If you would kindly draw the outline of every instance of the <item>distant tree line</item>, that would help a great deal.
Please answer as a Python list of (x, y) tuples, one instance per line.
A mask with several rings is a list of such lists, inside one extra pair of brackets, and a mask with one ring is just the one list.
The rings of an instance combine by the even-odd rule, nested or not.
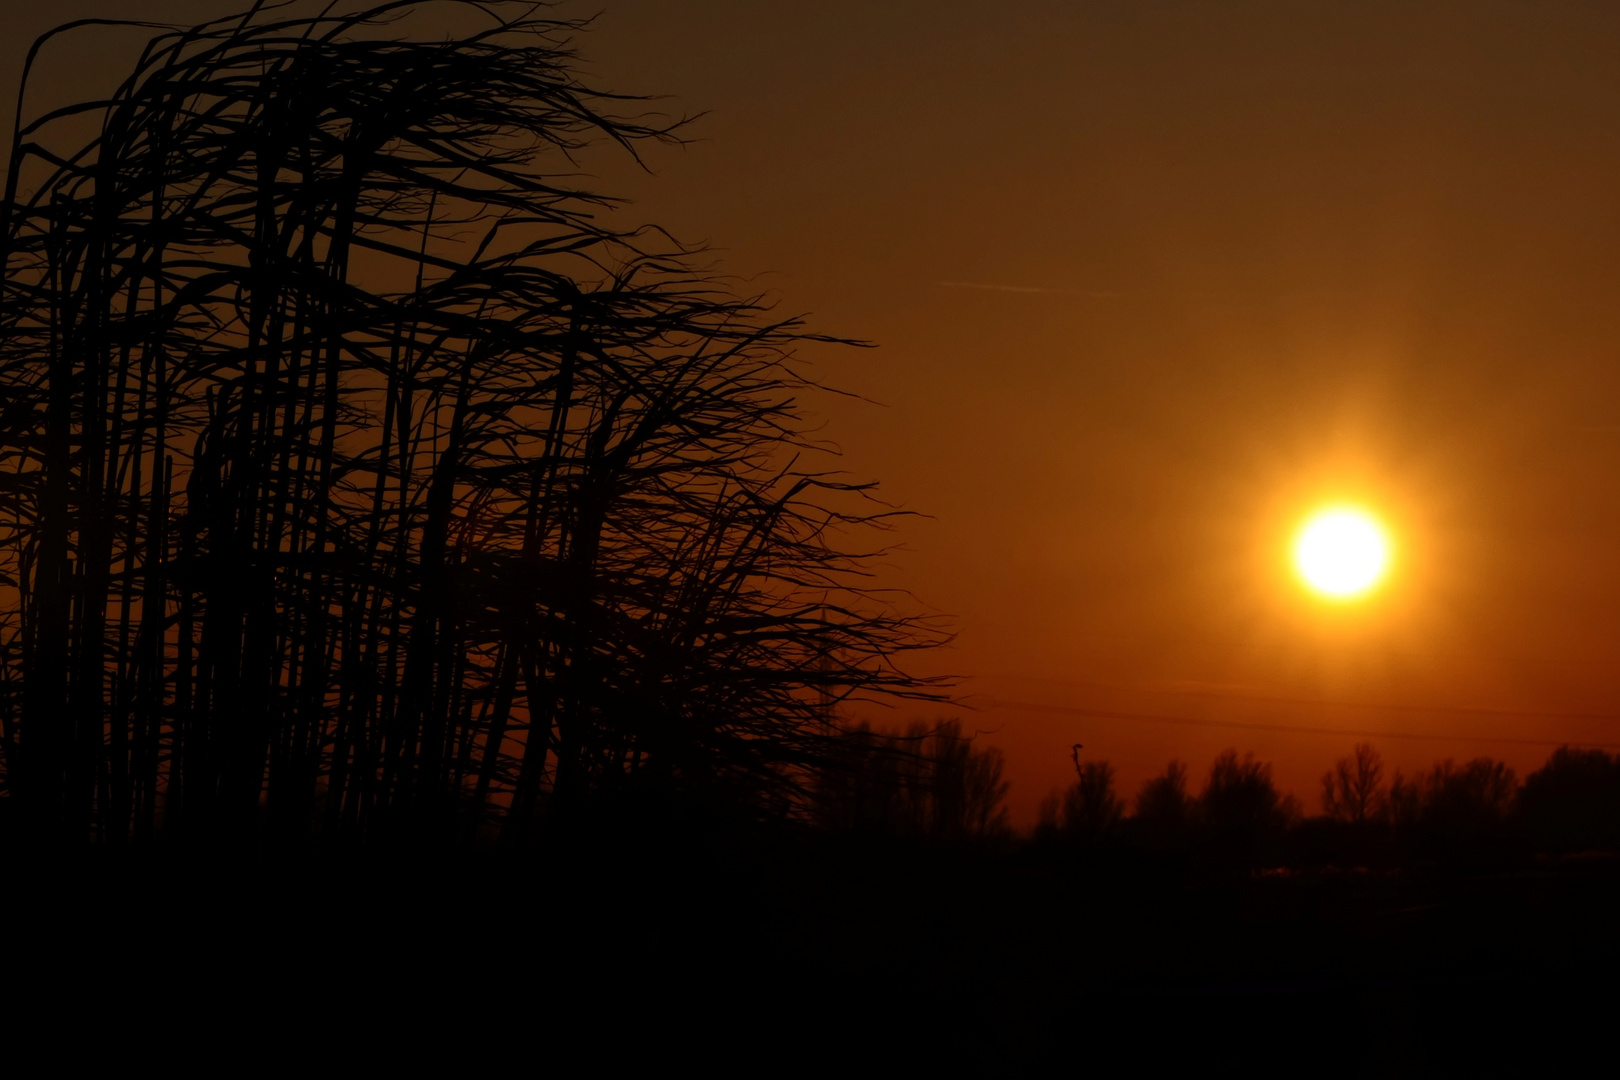
[(1301, 817), (1297, 801), (1276, 791), (1269, 764), (1255, 760), (1251, 754), (1240, 758), (1235, 750), (1227, 750), (1214, 760), (1202, 791), (1195, 796), (1190, 790), (1188, 770), (1181, 761), (1171, 761), (1164, 773), (1145, 782), (1136, 796), (1134, 815), (1116, 790), (1114, 768), (1106, 761), (1076, 761), (1078, 777), (1068, 788), (1048, 796), (1041, 807), (1035, 835), (1049, 839), (1100, 839), (1123, 827), (1164, 833), (1197, 825), (1220, 831), (1236, 829), (1269, 830), (1284, 827)]
[[(1598, 749), (1561, 747), (1521, 782), (1507, 764), (1487, 757), (1442, 760), (1410, 776), (1388, 769), (1375, 746), (1360, 742), (1322, 774), (1316, 814), (1277, 788), (1270, 764), (1230, 748), (1217, 756), (1197, 787), (1187, 764), (1174, 760), (1127, 799), (1119, 790), (1111, 763), (1074, 756), (1075, 779), (1043, 800), (1029, 840), (1038, 846), (1170, 850), (1236, 859), (1430, 854), (1505, 845), (1544, 851), (1620, 850), (1620, 757)], [(955, 719), (931, 724), (916, 721), (898, 733), (877, 731), (864, 724), (841, 733), (817, 780), (813, 821), (823, 830), (940, 843), (1016, 841), (1005, 803), (1010, 787), (1001, 750), (977, 744)]]
[(1213, 761), (1200, 791), (1192, 790), (1187, 765), (1173, 760), (1162, 774), (1143, 783), (1130, 806), (1116, 789), (1114, 768), (1106, 761), (1077, 761), (1077, 779), (1044, 801), (1034, 835), (1036, 842), (1098, 846), (1108, 844), (1226, 848), (1244, 852), (1330, 852), (1337, 842), (1351, 852), (1375, 850), (1379, 841), (1396, 842), (1405, 854), (1431, 854), (1495, 844), (1518, 845), (1546, 851), (1620, 850), (1620, 759), (1599, 749), (1559, 748), (1521, 783), (1510, 766), (1485, 756), (1462, 762), (1447, 758), (1411, 776), (1389, 771), (1375, 747), (1361, 742), (1321, 777), (1320, 815), (1307, 816), (1297, 800), (1278, 791), (1269, 764), (1227, 749)]

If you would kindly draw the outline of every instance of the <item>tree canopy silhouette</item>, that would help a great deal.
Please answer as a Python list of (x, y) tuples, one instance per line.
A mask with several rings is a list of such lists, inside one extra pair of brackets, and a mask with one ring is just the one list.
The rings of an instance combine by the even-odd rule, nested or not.
[(1002, 778), (1004, 759), (999, 748), (974, 746), (974, 737), (963, 734), (960, 721), (952, 719), (934, 725), (913, 721), (902, 734), (884, 734), (862, 724), (844, 733), (838, 755), (824, 766), (817, 791), (819, 823), (837, 832), (876, 834), (948, 844), (999, 837), (1009, 832), (1004, 802), (1010, 783)]
[(1534, 836), (1543, 843), (1558, 848), (1610, 848), (1620, 847), (1620, 761), (1600, 749), (1559, 747), (1541, 768), (1527, 775), (1518, 797), (1518, 810)]
[(1042, 803), (1037, 831), (1038, 836), (1076, 840), (1095, 840), (1115, 830), (1124, 816), (1125, 806), (1115, 791), (1113, 766), (1105, 761), (1080, 761), (1080, 745), (1071, 748), (1071, 759), (1076, 770), (1077, 779), (1061, 792), (1054, 792)]
[(1363, 742), (1355, 745), (1352, 755), (1339, 758), (1332, 769), (1323, 775), (1322, 807), (1326, 816), (1360, 825), (1380, 819), (1385, 812), (1386, 794), (1382, 783), (1383, 765), (1381, 756), (1371, 744)]
[(1391, 816), (1398, 825), (1417, 826), (1451, 839), (1496, 829), (1506, 822), (1513, 810), (1518, 790), (1514, 771), (1503, 763), (1486, 757), (1479, 757), (1461, 765), (1449, 758), (1436, 763), (1410, 780), (1398, 772), (1389, 788), (1388, 803)]
[(6, 277), (0, 327), (0, 585), (5, 594), (0, 745), (6, 794), (40, 835), (119, 842), (164, 831), (234, 837), (267, 825), (283, 835), (495, 822), (509, 838), (594, 799), (682, 791), (776, 812), (802, 805), (812, 772), (835, 738), (826, 703), (853, 695), (933, 693), (894, 665), (896, 653), (932, 642), (932, 632), (867, 590), (849, 529), (885, 521), (868, 488), (798, 464), (808, 441), (795, 397), (811, 385), (790, 359), (806, 328), (730, 291), (659, 231), (614, 229), (608, 197), (572, 186), (576, 152), (596, 141), (625, 148), (676, 138), (677, 122), (616, 114), (633, 100), (591, 89), (577, 78), (567, 40), (581, 25), (535, 17), (533, 5), (446, 0), (473, 28), (444, 39), (409, 34), (420, 1), (398, 0), (348, 14), (291, 15), (279, 4), (193, 27), (159, 27), (115, 93), (17, 119), (0, 222)]
[(1164, 773), (1143, 783), (1136, 798), (1136, 817), (1142, 821), (1160, 827), (1184, 827), (1193, 815), (1195, 803), (1188, 791), (1186, 766), (1182, 762), (1173, 760), (1168, 764)]
[(1235, 748), (1220, 753), (1212, 764), (1208, 780), (1199, 800), (1199, 806), (1204, 822), (1212, 829), (1223, 832), (1262, 832), (1279, 828), (1298, 814), (1290, 799), (1277, 791), (1269, 763), (1257, 761), (1251, 752), (1240, 759)]

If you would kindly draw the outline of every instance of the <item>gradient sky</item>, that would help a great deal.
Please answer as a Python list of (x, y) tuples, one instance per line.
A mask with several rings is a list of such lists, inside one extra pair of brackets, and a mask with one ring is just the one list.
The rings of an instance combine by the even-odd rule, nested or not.
[[(1366, 731), (1396, 766), (1490, 753), (1526, 772), (1563, 739), (1620, 745), (1620, 304), (1620, 7), (1603, 3), (1219, 2), (598, 0), (564, 12), (604, 12), (580, 46), (595, 83), (621, 91), (669, 95), (664, 108), (703, 115), (690, 146), (651, 154), (652, 176), (603, 165), (601, 187), (635, 197), (634, 215), (720, 249), (724, 267), (824, 330), (877, 342), (877, 350), (818, 348), (809, 354), (823, 380), (880, 404), (828, 397), (813, 404), (853, 475), (880, 478), (888, 498), (931, 516), (905, 523), (882, 576), (953, 619), (958, 639), (924, 666), (965, 675), (966, 721), (1007, 752), (1017, 819), (1072, 773), (1068, 745), (1115, 763), (1126, 794), (1175, 756), (1201, 774), (1222, 747), (1252, 750), (1314, 811), (1319, 774)], [(1398, 543), (1395, 573), (1377, 598), (1348, 607), (1310, 600), (1288, 573), (1288, 534), (1315, 504), (1351, 498), (1382, 514)], [(108, 0), (24, 6), (0, 46), (6, 112), (27, 40), (62, 18), (130, 11)], [(143, 16), (195, 19), (237, 6), (196, 0), (139, 4)], [(86, 46), (44, 91), (94, 76), (114, 49)]]

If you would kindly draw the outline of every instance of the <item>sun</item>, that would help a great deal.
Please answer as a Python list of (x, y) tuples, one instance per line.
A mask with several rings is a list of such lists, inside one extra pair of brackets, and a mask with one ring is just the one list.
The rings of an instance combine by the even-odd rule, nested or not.
[(1359, 509), (1339, 507), (1319, 511), (1311, 516), (1301, 528), (1294, 545), (1295, 567), (1306, 584), (1316, 592), (1332, 599), (1354, 599), (1374, 589), (1385, 576), (1390, 559), (1390, 546), (1384, 530), (1373, 516)]

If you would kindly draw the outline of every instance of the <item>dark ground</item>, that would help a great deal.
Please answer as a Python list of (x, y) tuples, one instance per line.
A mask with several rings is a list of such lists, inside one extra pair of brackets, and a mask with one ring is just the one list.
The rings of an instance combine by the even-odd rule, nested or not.
[(1156, 1073), (1170, 1064), (1223, 1073), (1397, 1076), (1496, 1071), (1511, 1059), (1542, 1066), (1612, 1057), (1620, 965), (1620, 858), (1608, 855), (1515, 858), (1488, 865), (1256, 871), (1192, 866), (1174, 859), (1079, 851), (951, 851), (823, 838), (648, 850), (636, 845), (594, 845), (590, 855), (502, 856), (327, 853), (230, 859), (166, 853), (47, 862), (13, 858), (4, 894), (10, 1017), (74, 1016), (85, 1049), (178, 1060), (193, 1053), (216, 1063), (320, 1060), (331, 1069), (516, 1064), (540, 1071), (569, 1060), (601, 1069), (699, 1067), (769, 1073), (835, 1068), (919, 1071)]

